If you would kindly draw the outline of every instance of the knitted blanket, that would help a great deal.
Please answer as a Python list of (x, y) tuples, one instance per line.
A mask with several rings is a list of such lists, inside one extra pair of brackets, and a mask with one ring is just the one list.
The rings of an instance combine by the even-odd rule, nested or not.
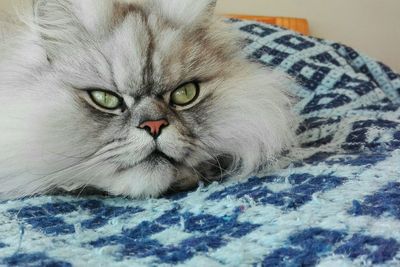
[(303, 36), (272, 26), (236, 20), (231, 24), (242, 31), (248, 41), (245, 50), (252, 59), (286, 72), (297, 80), (299, 85), (290, 89), (299, 100), (295, 108), (303, 120), (297, 132), (301, 147), (286, 156), (292, 162), (290, 166), (239, 182), (226, 182), (199, 188), (192, 192), (184, 192), (158, 199), (136, 200), (114, 197), (96, 197), (44, 196), (0, 203), (0, 265), (13, 266), (223, 266), (400, 266), (400, 76), (384, 65), (340, 44)]

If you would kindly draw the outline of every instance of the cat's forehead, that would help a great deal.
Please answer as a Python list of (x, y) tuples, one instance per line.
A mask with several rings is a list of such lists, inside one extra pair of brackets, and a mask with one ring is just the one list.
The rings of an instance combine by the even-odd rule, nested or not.
[(136, 97), (146, 94), (160, 94), (174, 86), (184, 82), (182, 79), (189, 79), (189, 77), (183, 77), (184, 63), (183, 59), (188, 57), (185, 51), (189, 51), (191, 49), (184, 49), (185, 45), (189, 45), (185, 40), (185, 31), (180, 27), (169, 22), (159, 14), (154, 14), (138, 4), (117, 2), (114, 4), (113, 19), (113, 30), (105, 45), (105, 52), (108, 56), (112, 69), (116, 85), (121, 92), (132, 95)]
[(145, 12), (142, 6), (137, 4), (138, 3), (120, 2), (114, 2), (113, 4), (112, 21), (114, 25), (114, 26), (119, 24), (123, 22), (128, 15), (132, 14), (136, 14), (140, 15), (144, 17), (146, 16)]
[[(96, 55), (109, 69), (107, 77), (107, 81), (113, 81), (114, 86), (120, 93), (138, 97), (149, 94), (160, 95), (175, 89), (181, 84), (196, 81), (200, 82), (210, 80), (212, 76), (217, 76), (219, 72), (230, 69), (230, 59), (234, 58), (236, 51), (231, 42), (227, 42), (223, 32), (213, 20), (204, 19), (211, 14), (205, 11), (207, 6), (204, 1), (197, 2), (193, 1), (187, 2), (179, 0), (172, 0), (168, 6), (166, 1), (144, 1), (136, 0), (132, 2), (113, 1), (108, 14), (103, 7), (96, 11), (79, 13), (80, 19), (88, 30), (89, 39), (93, 38), (95, 42), (83, 42), (80, 46), (101, 51)], [(76, 53), (77, 61), (84, 61), (85, 65), (90, 65), (91, 59)], [(96, 64), (90, 67), (93, 73), (105, 73), (97, 70), (101, 66)], [(203, 8), (204, 12), (200, 13), (191, 8), (192, 4)], [(85, 15), (91, 15), (94, 19), (84, 20)], [(100, 17), (107, 17), (107, 19), (96, 19)]]

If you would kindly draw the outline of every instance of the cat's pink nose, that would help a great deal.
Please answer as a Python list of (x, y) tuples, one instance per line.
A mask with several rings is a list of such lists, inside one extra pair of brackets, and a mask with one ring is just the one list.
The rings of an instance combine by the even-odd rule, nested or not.
[(146, 121), (140, 124), (139, 127), (140, 128), (145, 130), (151, 135), (155, 138), (157, 138), (161, 133), (162, 128), (166, 127), (170, 124), (169, 123), (166, 119), (160, 119), (162, 120), (150, 121)]

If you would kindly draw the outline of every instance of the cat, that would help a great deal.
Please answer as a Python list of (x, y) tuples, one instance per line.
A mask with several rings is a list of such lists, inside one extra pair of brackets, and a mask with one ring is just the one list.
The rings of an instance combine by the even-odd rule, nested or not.
[(0, 198), (7, 199), (46, 194), (58, 189), (72, 191), (92, 187), (110, 194), (138, 198), (159, 196), (169, 190), (183, 190), (197, 185), (199, 181), (214, 181), (226, 177), (238, 178), (247, 176), (272, 162), (283, 152), (290, 148), (294, 141), (294, 116), (291, 110), (291, 100), (287, 90), (292, 81), (283, 74), (266, 68), (247, 59), (242, 50), (242, 38), (214, 13), (216, 3), (212, 0), (138, 0), (129, 1), (104, 0), (35, 0), (34, 15), (12, 38), (3, 39), (0, 69)]

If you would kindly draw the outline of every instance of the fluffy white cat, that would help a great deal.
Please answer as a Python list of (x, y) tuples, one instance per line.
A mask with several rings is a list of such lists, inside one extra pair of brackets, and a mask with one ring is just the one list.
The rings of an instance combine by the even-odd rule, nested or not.
[(244, 177), (267, 165), (292, 144), (294, 135), (293, 116), (290, 110), (290, 100), (284, 90), (290, 82), (286, 77), (247, 60), (240, 48), (240, 40), (220, 19), (213, 15), (215, 0), (150, 0), (142, 1), (84, 0), (39, 0), (35, 2), (33, 19), (12, 38), (3, 38), (0, 62), (0, 198), (12, 198), (48, 193), (55, 189), (74, 190), (93, 187), (112, 194), (134, 197), (158, 196), (169, 189), (185, 188), (195, 185), (199, 180), (212, 181), (225, 176)]

